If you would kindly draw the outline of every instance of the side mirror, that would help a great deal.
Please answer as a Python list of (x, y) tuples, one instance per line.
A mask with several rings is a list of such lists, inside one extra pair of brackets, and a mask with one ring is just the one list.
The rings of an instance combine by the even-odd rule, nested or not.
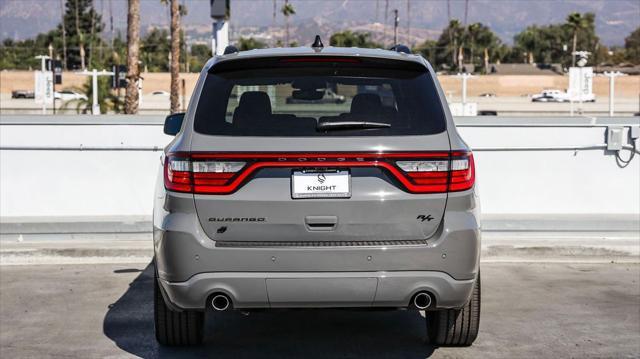
[(164, 133), (168, 135), (175, 136), (180, 130), (184, 119), (185, 113), (175, 113), (166, 117), (164, 125)]

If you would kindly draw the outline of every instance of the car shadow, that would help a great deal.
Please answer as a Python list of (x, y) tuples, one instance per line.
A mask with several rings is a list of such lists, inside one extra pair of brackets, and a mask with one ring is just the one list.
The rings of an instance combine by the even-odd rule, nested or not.
[(167, 357), (177, 357), (182, 358), (212, 356), (219, 358), (355, 358), (359, 357), (372, 358), (425, 358), (431, 355), (435, 348), (424, 343), (425, 329), (425, 319), (416, 311), (376, 311), (354, 310), (280, 310), (256, 312), (246, 315), (235, 311), (222, 313), (207, 312), (205, 324), (205, 342), (202, 346), (170, 348), (158, 345), (154, 336), (153, 309), (153, 265), (149, 264), (130, 284), (128, 289), (114, 304), (110, 305), (103, 322), (103, 333), (120, 348), (131, 354), (144, 358)]

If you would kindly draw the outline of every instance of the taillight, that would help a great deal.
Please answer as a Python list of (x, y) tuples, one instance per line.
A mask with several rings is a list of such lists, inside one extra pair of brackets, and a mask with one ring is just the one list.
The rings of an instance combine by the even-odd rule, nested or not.
[(166, 155), (164, 174), (165, 188), (171, 191), (204, 194), (229, 194), (234, 192), (256, 171), (262, 168), (286, 167), (291, 168), (332, 168), (375, 167), (381, 168), (398, 180), (409, 193), (441, 193), (467, 190), (473, 187), (475, 178), (473, 157), (471, 153), (454, 151), (455, 152), (401, 152), (379, 153), (217, 153), (174, 153)]
[(211, 193), (226, 192), (225, 187), (229, 185), (234, 176), (245, 166), (246, 162), (242, 161), (223, 161), (201, 160), (189, 157), (185, 158), (179, 155), (167, 155), (165, 163), (165, 187), (169, 190), (178, 192)]
[(452, 152), (447, 159), (432, 159), (406, 160), (396, 161), (396, 165), (404, 171), (414, 186), (414, 192), (426, 193), (462, 191), (469, 189), (474, 185), (474, 174), (473, 157), (471, 153), (461, 152)]
[(459, 157), (452, 157), (451, 165), (449, 189), (450, 192), (467, 190), (473, 187), (475, 181), (474, 162), (472, 153), (469, 153)]

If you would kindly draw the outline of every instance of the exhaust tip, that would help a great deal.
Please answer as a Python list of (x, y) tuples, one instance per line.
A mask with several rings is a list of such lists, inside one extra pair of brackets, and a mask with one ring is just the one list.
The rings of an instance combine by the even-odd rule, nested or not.
[(413, 301), (413, 305), (418, 309), (423, 310), (428, 308), (431, 306), (432, 302), (431, 296), (426, 292), (419, 292), (414, 296)]
[(229, 299), (226, 295), (222, 294), (218, 294), (213, 296), (211, 300), (211, 304), (214, 310), (219, 311), (224, 311), (228, 309), (229, 309), (231, 303)]

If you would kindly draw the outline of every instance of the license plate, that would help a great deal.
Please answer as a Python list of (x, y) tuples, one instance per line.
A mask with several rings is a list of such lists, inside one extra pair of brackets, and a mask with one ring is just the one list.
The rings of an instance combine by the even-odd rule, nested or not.
[(292, 177), (292, 198), (349, 198), (351, 195), (350, 182), (350, 176), (349, 171), (343, 170), (341, 171), (294, 171)]

